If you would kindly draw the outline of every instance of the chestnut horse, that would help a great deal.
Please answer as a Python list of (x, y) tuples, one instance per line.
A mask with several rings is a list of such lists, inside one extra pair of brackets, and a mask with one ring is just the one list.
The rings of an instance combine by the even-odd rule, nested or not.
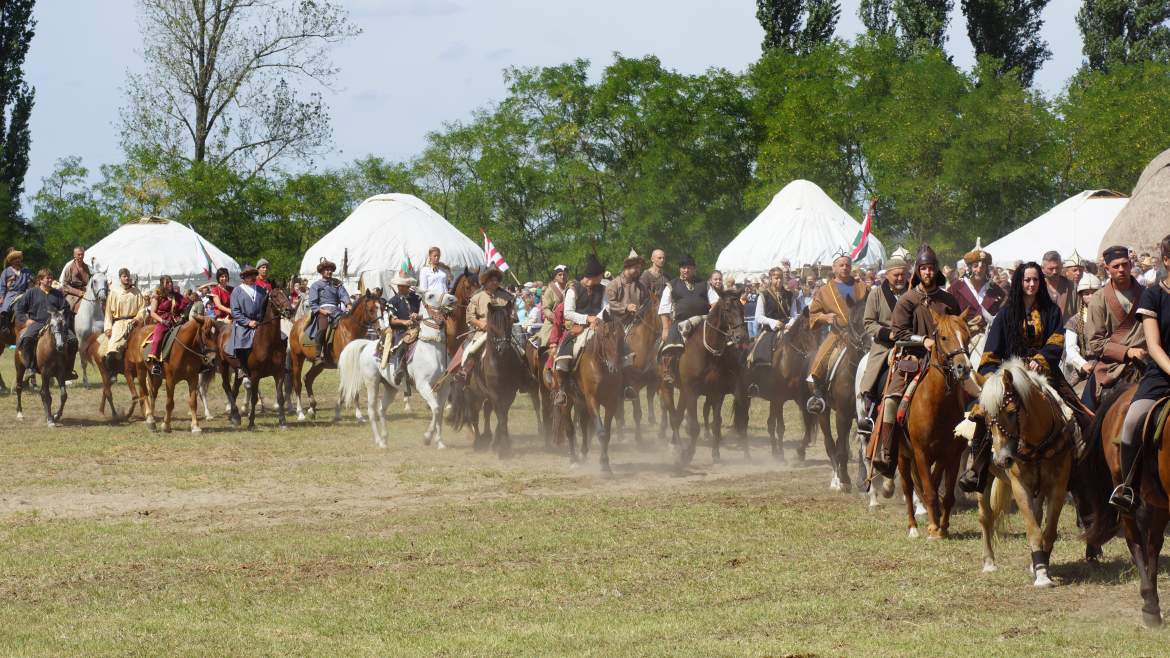
[(805, 410), (805, 404), (809, 395), (808, 387), (804, 380), (817, 346), (816, 334), (809, 326), (806, 309), (789, 328), (776, 336), (770, 366), (754, 366), (746, 371), (746, 381), (753, 394), (769, 403), (769, 412), (767, 424), (772, 454), (780, 462), (786, 461), (783, 445), (785, 426), (783, 415), (784, 404), (788, 401), (794, 401), (801, 415), (804, 429), (802, 442), (797, 448), (797, 460), (803, 462), (806, 450), (816, 431), (816, 417)]
[(927, 358), (927, 363), (905, 416), (905, 423), (896, 423), (894, 430), (900, 443), (897, 459), (902, 481), (908, 517), (909, 537), (919, 537), (914, 498), (915, 492), (928, 513), (928, 538), (944, 538), (948, 535), (950, 516), (955, 500), (955, 484), (962, 455), (968, 444), (954, 434), (956, 426), (962, 420), (965, 408), (963, 383), (970, 378), (973, 368), (966, 351), (969, 340), (969, 329), (964, 315), (941, 315), (931, 311), (935, 328), (931, 336), (935, 343)]
[[(698, 398), (703, 394), (714, 399), (714, 419), (712, 445), (712, 457), (715, 462), (720, 461), (720, 450), (722, 418), (722, 400), (729, 392), (735, 396), (735, 426), (746, 456), (750, 454), (746, 434), (747, 417), (746, 408), (746, 394), (740, 374), (742, 362), (738, 347), (748, 340), (742, 305), (737, 294), (731, 291), (722, 293), (719, 299), (685, 340), (683, 352), (678, 361), (678, 402), (674, 401), (674, 387), (664, 382), (660, 383), (660, 394), (670, 419), (672, 432), (671, 443), (676, 455), (676, 468), (681, 469), (688, 467), (693, 458), (700, 430), (697, 409)], [(679, 430), (685, 416), (689, 441), (684, 447), (681, 443)]]
[[(479, 359), (465, 385), (453, 387), (454, 398), (452, 402), (455, 430), (467, 424), (473, 432), (473, 447), (477, 450), (487, 449), (488, 439), (500, 458), (511, 456), (511, 439), (508, 428), (508, 413), (517, 394), (529, 377), (524, 361), (514, 344), (511, 330), (514, 306), (489, 305), (487, 324), (488, 339), (478, 354)], [(490, 415), (494, 412), (496, 416), (496, 427), (493, 434), (490, 423)], [(482, 409), (484, 428), (480, 431), (479, 414)]]
[(456, 305), (447, 316), (445, 321), (446, 341), (449, 358), (454, 356), (468, 331), (468, 324), (466, 318), (466, 312), (471, 297), (480, 287), (477, 274), (466, 270), (456, 278), (451, 288), (451, 294), (456, 298)]
[(551, 446), (554, 442), (559, 444), (561, 437), (554, 431), (553, 415), (552, 392), (544, 376), (544, 369), (547, 359), (547, 348), (541, 349), (536, 348), (529, 342), (525, 341), (524, 348), (525, 365), (534, 381), (528, 392), (533, 406), (537, 424), (537, 433), (543, 437), (545, 446)]
[(653, 392), (657, 390), (659, 376), (655, 351), (660, 334), (661, 327), (657, 310), (659, 303), (659, 295), (651, 294), (636, 311), (633, 320), (623, 328), (624, 338), (628, 353), (633, 355), (632, 364), (623, 370), (623, 386), (631, 387), (635, 392), (631, 401), (635, 428), (635, 438), (638, 443), (642, 443), (642, 408), (639, 393), (643, 388), (647, 391), (646, 399), (650, 425), (654, 423), (653, 400)]
[[(111, 421), (116, 423), (119, 418), (112, 396), (113, 384), (117, 375), (121, 371), (108, 372), (107, 364), (99, 338), (103, 334), (99, 333), (92, 333), (83, 340), (79, 351), (79, 359), (83, 365), (91, 365), (98, 371), (101, 381), (102, 394), (99, 411), (105, 416), (107, 403), (109, 404)], [(132, 400), (131, 405), (127, 411), (127, 419), (133, 413), (136, 402)]]
[[(346, 345), (354, 339), (364, 338), (370, 325), (377, 323), (381, 312), (382, 300), (370, 291), (354, 298), (350, 311), (339, 320), (332, 337), (331, 350), (334, 359), (338, 358)], [(294, 322), (288, 338), (293, 393), (296, 397), (297, 420), (302, 421), (307, 417), (301, 399), (302, 371), (306, 361), (317, 357), (316, 344), (302, 345), (302, 336), (306, 333), (308, 323), (315, 320), (315, 315), (309, 314)], [(313, 390), (313, 382), (325, 368), (336, 369), (336, 362), (325, 359), (312, 365), (304, 377), (303, 383), (309, 397), (308, 416), (315, 419), (317, 404)], [(340, 420), (341, 404), (335, 406), (334, 422)]]
[(161, 378), (150, 373), (150, 365), (146, 362), (143, 344), (149, 337), (154, 327), (153, 323), (136, 327), (131, 331), (125, 355), (124, 365), (127, 382), (133, 399), (142, 404), (148, 427), (155, 430), (154, 404), (160, 385), (166, 385), (167, 401), (163, 427), (164, 431), (171, 431), (175, 389), (179, 382), (187, 382), (192, 433), (200, 433), (197, 408), (200, 374), (214, 358), (219, 327), (213, 319), (203, 316), (194, 316), (177, 328), (170, 353), (162, 364), (164, 373)]
[(568, 439), (570, 463), (578, 464), (575, 429), (570, 414), (574, 411), (581, 430), (581, 458), (587, 456), (591, 437), (595, 432), (601, 448), (600, 466), (603, 473), (612, 474), (608, 453), (613, 417), (623, 404), (623, 381), (621, 349), (624, 333), (620, 323), (611, 320), (598, 322), (587, 344), (582, 347), (575, 369), (570, 379), (567, 392), (571, 403), (558, 410), (560, 426), (564, 428)]
[[(285, 362), (287, 343), (282, 337), (281, 320), (291, 317), (293, 310), (287, 295), (280, 288), (273, 288), (268, 294), (263, 317), (254, 330), (251, 350), (248, 356), (248, 369), (251, 385), (248, 389), (248, 430), (254, 429), (260, 381), (265, 378), (272, 377), (275, 385), (280, 428), (286, 428), (285, 405), (285, 389), (282, 385), (286, 373)], [(227, 325), (222, 328), (216, 347), (221, 384), (229, 403), (229, 419), (234, 427), (238, 427), (242, 419), (237, 404), (240, 381), (238, 375), (233, 382), (231, 376), (239, 367), (239, 360), (225, 351), (231, 336), (231, 326)]]
[[(74, 354), (67, 341), (68, 325), (63, 311), (50, 311), (50, 317), (43, 330), (36, 340), (35, 355), (37, 368), (41, 375), (40, 395), (48, 427), (55, 427), (61, 417), (67, 397), (66, 382), (72, 368)], [(22, 399), (25, 371), (29, 364), (24, 363), (24, 353), (20, 350), (15, 350), (16, 380), (15, 384), (17, 420), (23, 420)], [(56, 378), (61, 396), (56, 414), (52, 413), (51, 383)]]
[[(829, 489), (850, 493), (851, 481), (848, 473), (849, 461), (849, 443), (850, 431), (855, 418), (855, 379), (859, 360), (869, 351), (870, 338), (863, 328), (864, 303), (856, 303), (851, 307), (847, 326), (840, 336), (843, 348), (834, 361), (829, 364), (825, 411), (817, 417), (833, 473)], [(836, 439), (834, 440), (830, 415), (836, 413)]]

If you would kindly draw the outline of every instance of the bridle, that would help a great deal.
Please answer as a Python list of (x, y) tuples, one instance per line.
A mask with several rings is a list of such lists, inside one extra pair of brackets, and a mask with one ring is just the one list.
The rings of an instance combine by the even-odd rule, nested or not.
[(969, 375), (969, 365), (954, 360), (959, 356), (970, 357), (966, 341), (958, 340), (960, 348), (945, 352), (941, 350), (942, 342), (939, 338), (940, 330), (936, 327), (930, 336), (934, 341), (934, 346), (931, 351), (933, 355), (938, 355), (938, 359), (931, 359), (929, 366), (936, 368), (944, 375), (947, 393), (950, 393), (955, 386)]
[[(1022, 463), (1030, 463), (1058, 455), (1071, 445), (1071, 442), (1063, 440), (1067, 437), (1065, 425), (1057, 421), (1061, 417), (1059, 408), (1049, 395), (1044, 395), (1049, 405), (1053, 421), (1050, 429), (1041, 442), (1034, 445), (1024, 442), (1019, 429), (1019, 415), (1021, 406), (1018, 395), (1013, 389), (1005, 387), (1001, 410), (994, 416), (988, 419), (989, 426), (995, 429), (1010, 445), (1013, 458)], [(1000, 414), (1014, 419), (1015, 429), (1000, 421)]]
[[(737, 339), (732, 336), (740, 330), (746, 330), (746, 322), (740, 317), (737, 323), (729, 321), (728, 326), (726, 330), (720, 329), (718, 325), (710, 323), (710, 312), (703, 321), (702, 344), (706, 351), (712, 355), (717, 357), (722, 355), (726, 350), (726, 348), (737, 343)], [(712, 330), (726, 339), (724, 343), (716, 348), (711, 346), (708, 340), (707, 333), (707, 328)], [(719, 315), (721, 320), (726, 312), (721, 303), (719, 305), (720, 311)]]

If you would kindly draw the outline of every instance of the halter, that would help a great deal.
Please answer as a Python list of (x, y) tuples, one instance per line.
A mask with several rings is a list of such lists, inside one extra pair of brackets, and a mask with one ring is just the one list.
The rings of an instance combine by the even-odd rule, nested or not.
[[(1067, 439), (1067, 425), (1063, 428), (1060, 422), (1053, 422), (1050, 430), (1039, 444), (1033, 445), (1024, 442), (1019, 431), (1010, 429), (998, 419), (1001, 413), (1015, 419), (1015, 426), (1019, 427), (1018, 416), (1021, 408), (1016, 391), (1006, 388), (1000, 413), (989, 419), (989, 425), (997, 430), (1011, 444), (1015, 446), (1013, 453), (1015, 459), (1023, 463), (1028, 463), (1051, 458), (1060, 454), (1072, 444)], [(1050, 396), (1045, 393), (1044, 396), (1048, 402), (1054, 419), (1061, 418), (1060, 410)]]
[[(720, 356), (725, 352), (727, 347), (735, 343), (732, 339), (732, 333), (741, 328), (747, 326), (742, 319), (737, 325), (729, 323), (727, 331), (721, 330), (717, 325), (710, 323), (710, 313), (703, 320), (704, 329), (702, 333), (702, 343), (704, 348), (711, 354), (716, 357)], [(721, 346), (717, 350), (709, 345), (706, 332), (708, 327), (728, 340)]]
[(939, 362), (931, 361), (928, 366), (937, 368), (944, 376), (946, 387), (946, 392), (950, 393), (952, 389), (962, 378), (959, 373), (960, 369), (965, 367), (960, 364), (952, 362), (954, 358), (960, 355), (969, 356), (968, 347), (960, 340), (961, 348), (947, 352), (941, 352), (942, 341), (938, 338), (940, 330), (936, 327), (931, 336), (935, 344), (930, 353), (940, 355)]

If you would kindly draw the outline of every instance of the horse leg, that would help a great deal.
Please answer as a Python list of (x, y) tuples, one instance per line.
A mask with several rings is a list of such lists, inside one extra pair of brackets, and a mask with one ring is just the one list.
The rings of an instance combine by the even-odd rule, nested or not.
[(714, 397), (708, 397), (705, 407), (709, 405), (711, 408), (714, 424), (711, 430), (711, 461), (717, 464), (722, 461), (722, 457), (719, 453), (720, 444), (723, 443), (723, 395), (717, 395)]
[(260, 383), (260, 378), (258, 377), (253, 380), (252, 385), (248, 387), (247, 391), (248, 397), (248, 405), (249, 417), (247, 429), (252, 431), (255, 426), (255, 417), (258, 404)]
[(164, 420), (164, 431), (169, 433), (172, 429), (172, 423), (174, 404), (174, 392), (178, 382), (168, 381), (165, 384), (167, 399)]
[(851, 481), (848, 473), (849, 465), (849, 438), (852, 427), (853, 417), (850, 409), (844, 410), (839, 409), (835, 412), (837, 436), (836, 440), (837, 454), (837, 465), (842, 491), (847, 494), (851, 492)]
[(989, 487), (983, 492), (979, 493), (977, 497), (979, 517), (983, 547), (983, 573), (990, 573), (999, 570), (995, 563), (994, 544), (994, 534), (998, 511), (994, 503), (995, 498), (998, 494), (997, 487), (1006, 486), (992, 475), (992, 481)]
[[(1147, 556), (1147, 569), (1149, 576), (1149, 586), (1151, 594), (1152, 612), (1146, 625), (1155, 626), (1161, 624), (1160, 603), (1157, 588), (1157, 579), (1160, 557), (1160, 552), (1163, 546), (1165, 530), (1168, 522), (1168, 513), (1165, 508), (1152, 509), (1149, 521), (1148, 543), (1146, 548)], [(1157, 623), (1151, 623), (1156, 619)], [(1143, 613), (1147, 612), (1143, 608)]]
[(504, 459), (512, 457), (512, 444), (508, 422), (510, 405), (500, 405), (504, 408), (496, 410), (497, 422), (496, 431), (498, 446), (497, 450), (499, 458)]
[[(324, 369), (324, 363), (319, 363), (312, 366), (306, 375), (305, 380), (305, 387), (309, 400), (309, 417), (316, 419), (317, 403), (313, 390), (313, 384), (316, 378)], [(335, 422), (339, 419), (340, 409), (335, 409)]]
[(580, 462), (577, 449), (576, 430), (572, 416), (571, 405), (565, 405), (564, 408), (559, 408), (557, 412), (559, 414), (560, 424), (564, 431), (568, 442), (568, 446), (570, 462), (570, 467), (575, 468)]
[(68, 398), (68, 393), (66, 385), (65, 375), (63, 374), (57, 377), (59, 387), (60, 399), (57, 411), (53, 416), (53, 420), (59, 422), (63, 413), (63, 409)]
[[(604, 421), (600, 415), (596, 416), (597, 428), (596, 426), (600, 449), (600, 464), (603, 474), (611, 477), (612, 473), (608, 451), (611, 437), (611, 430), (614, 417), (614, 414), (607, 405), (604, 409)], [(621, 406), (624, 407), (624, 402), (620, 402)], [(598, 412), (602, 411), (599, 407)]]
[(648, 385), (646, 388), (647, 421), (649, 425), (654, 425), (657, 423), (654, 409), (654, 399), (657, 391), (653, 385)]
[(436, 448), (440, 449), (444, 448), (441, 437), (441, 427), (443, 406), (440, 401), (442, 390), (437, 395), (424, 380), (416, 379), (416, 381), (424, 381), (424, 384), (418, 387), (418, 393), (431, 412), (431, 419), (423, 438), (424, 445), (430, 445), (431, 441), (436, 441)]
[(282, 381), (284, 377), (283, 371), (273, 376), (275, 389), (275, 393), (278, 407), (278, 427), (281, 429), (287, 429), (286, 407), (286, 392), (282, 385)]
[(705, 397), (703, 404), (703, 415), (702, 426), (703, 434), (708, 438), (712, 438), (712, 432), (710, 422), (710, 416), (713, 408), (713, 404), (710, 398)]
[(52, 380), (49, 375), (42, 374), (40, 390), (40, 395), (48, 427), (54, 427), (55, 424), (52, 412), (51, 384)]
[(304, 421), (306, 418), (302, 401), (302, 373), (304, 361), (304, 357), (296, 352), (294, 356), (290, 356), (290, 382), (292, 387), (292, 391), (296, 401), (296, 405), (295, 409), (298, 421)]
[(221, 364), (220, 369), (220, 374), (221, 386), (224, 392), (228, 408), (228, 418), (233, 427), (239, 427), (240, 415), (237, 406), (237, 395), (239, 383), (238, 378), (233, 387), (227, 364)]
[(924, 451), (914, 447), (914, 464), (922, 491), (921, 496), (922, 504), (927, 509), (928, 526), (927, 533), (928, 539), (937, 539), (946, 537), (946, 531), (940, 527), (938, 491), (936, 485), (937, 479), (931, 469)]
[(636, 395), (632, 399), (631, 403), (635, 429), (635, 438), (636, 444), (641, 445), (643, 440), (641, 422), (642, 424), (642, 411), (640, 397)]
[(191, 421), (190, 431), (194, 434), (202, 433), (202, 429), (198, 426), (199, 396), (199, 375), (197, 374), (187, 379), (188, 389), (188, 404)]
[[(386, 448), (387, 446), (385, 439), (381, 434), (378, 421), (380, 415), (379, 411), (375, 409), (378, 399), (378, 391), (380, 387), (380, 375), (376, 373), (374, 377), (366, 376), (367, 409), (371, 428), (373, 432), (375, 443), (379, 448)], [(355, 407), (358, 406), (355, 399)]]
[(822, 435), (825, 451), (830, 463), (832, 475), (828, 488), (832, 491), (841, 491), (841, 484), (838, 472), (837, 453), (832, 435), (831, 422), (831, 412), (827, 411), (815, 417)]
[[(915, 514), (915, 491), (913, 473), (914, 463), (911, 458), (909, 441), (903, 441), (898, 454), (898, 466), (897, 470), (901, 477), (908, 518), (908, 537), (913, 538), (919, 538), (918, 526)], [(892, 440), (900, 440), (896, 435)]]
[(949, 523), (957, 498), (956, 487), (961, 459), (961, 454), (957, 458), (948, 460), (943, 466), (941, 488), (936, 488), (941, 494), (941, 505), (940, 526), (944, 534), (949, 531)]
[(204, 416), (204, 420), (209, 421), (215, 419), (210, 409), (208, 398), (208, 390), (211, 382), (215, 375), (214, 369), (200, 373), (199, 386), (199, 394), (201, 402), (203, 406)]
[(684, 468), (690, 465), (696, 449), (700, 431), (698, 419), (698, 392), (688, 391), (680, 394), (680, 418), (685, 413), (687, 425), (688, 439), (687, 445), (680, 456), (680, 467)]

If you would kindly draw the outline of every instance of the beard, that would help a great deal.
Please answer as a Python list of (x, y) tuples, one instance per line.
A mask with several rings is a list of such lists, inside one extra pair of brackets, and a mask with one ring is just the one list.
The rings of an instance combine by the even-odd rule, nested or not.
[(895, 284), (891, 283), (890, 286), (891, 290), (897, 293), (901, 293), (905, 292), (908, 287), (908, 283), (904, 282), (900, 284)]

